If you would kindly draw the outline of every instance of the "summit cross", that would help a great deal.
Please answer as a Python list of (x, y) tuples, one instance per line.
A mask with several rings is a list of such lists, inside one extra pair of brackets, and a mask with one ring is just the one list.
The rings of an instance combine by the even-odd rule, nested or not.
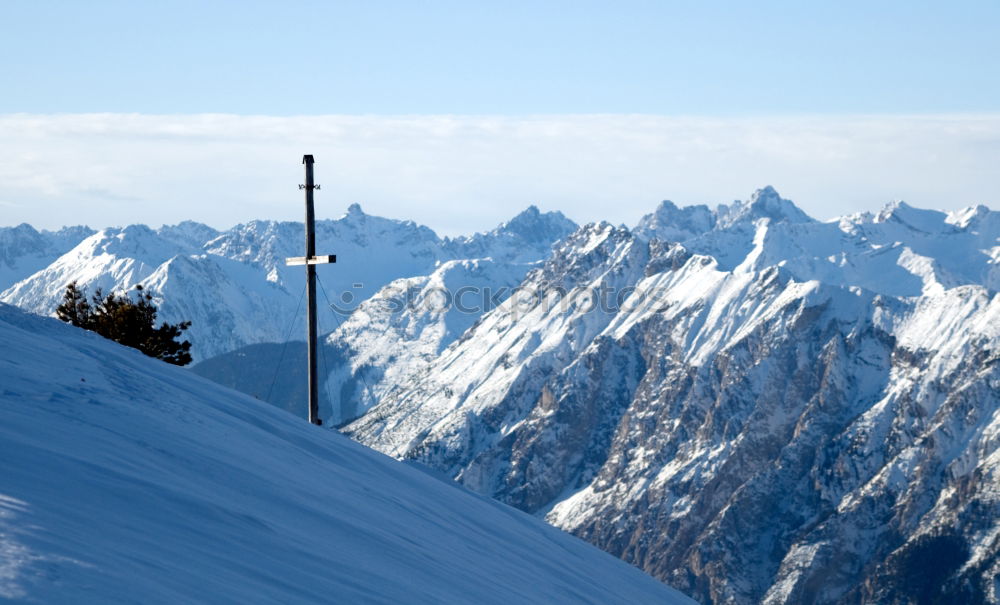
[(318, 417), (317, 330), (316, 301), (316, 265), (336, 262), (336, 255), (315, 255), (314, 191), (321, 188), (314, 183), (313, 169), (314, 159), (312, 155), (304, 155), (303, 160), (305, 167), (305, 184), (298, 187), (305, 190), (306, 213), (305, 218), (306, 255), (302, 257), (291, 257), (286, 259), (286, 265), (291, 266), (302, 265), (306, 266), (307, 322), (308, 403), (308, 414), (309, 422), (316, 425), (322, 425), (322, 420)]

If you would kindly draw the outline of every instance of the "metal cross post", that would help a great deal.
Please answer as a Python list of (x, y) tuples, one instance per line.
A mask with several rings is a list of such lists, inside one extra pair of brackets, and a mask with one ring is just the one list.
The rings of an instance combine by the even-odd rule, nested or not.
[(323, 423), (318, 417), (317, 334), (316, 303), (316, 280), (315, 265), (336, 262), (336, 255), (315, 256), (315, 237), (313, 192), (321, 187), (314, 184), (313, 169), (314, 160), (312, 155), (304, 155), (303, 160), (305, 167), (305, 184), (298, 187), (305, 190), (306, 215), (305, 220), (306, 256), (286, 258), (286, 266), (305, 265), (307, 273), (306, 291), (307, 295), (307, 330), (308, 390), (309, 422), (319, 426)]

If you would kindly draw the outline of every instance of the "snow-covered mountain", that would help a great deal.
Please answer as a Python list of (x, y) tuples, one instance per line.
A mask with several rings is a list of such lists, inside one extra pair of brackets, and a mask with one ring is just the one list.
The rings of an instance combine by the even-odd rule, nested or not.
[(536, 206), (532, 205), (509, 221), (488, 232), (447, 239), (445, 245), (452, 259), (467, 259), (490, 258), (500, 261), (519, 263), (532, 263), (547, 256), (553, 243), (561, 239), (576, 230), (577, 225), (559, 212), (550, 212), (542, 213)]
[[(540, 263), (499, 262), (490, 258), (444, 261), (431, 274), (394, 280), (363, 302), (346, 319), (334, 314), (324, 324), (330, 330), (322, 340), (319, 353), (321, 380), (318, 415), (328, 424), (338, 425), (357, 418), (392, 391), (427, 372), (443, 350), (467, 331), (482, 315), (507, 299), (529, 271)], [(191, 368), (195, 373), (267, 401), (298, 415), (304, 415), (305, 383), (302, 361), (305, 355), (305, 343), (296, 341), (285, 345), (265, 344), (248, 345), (200, 362)]]
[[(18, 264), (21, 280), (0, 293), (0, 300), (40, 314), (51, 314), (60, 301), (66, 285), (74, 280), (85, 289), (124, 290), (141, 283), (160, 307), (162, 319), (173, 322), (190, 319), (192, 326), (185, 336), (191, 340), (195, 359), (207, 359), (251, 344), (286, 341), (304, 289), (304, 274), (300, 267), (285, 267), (285, 257), (301, 256), (304, 237), (301, 222), (254, 221), (221, 232), (191, 221), (154, 230), (142, 225), (105, 229), (90, 235), (34, 273), (24, 276), (27, 260)], [(525, 265), (545, 257), (553, 242), (575, 229), (575, 225), (559, 213), (541, 213), (534, 206), (492, 231), (458, 239), (439, 238), (431, 229), (408, 222), (366, 215), (356, 203), (341, 218), (316, 222), (317, 251), (338, 254), (338, 264), (319, 270), (324, 295), (346, 313), (396, 279), (431, 275), (441, 264), (454, 260), (487, 259), (504, 266)], [(335, 329), (337, 318), (327, 316), (328, 331)], [(43, 250), (53, 257), (54, 243)], [(12, 231), (35, 231), (24, 225)], [(72, 241), (68, 234), (59, 241)], [(30, 250), (25, 244), (17, 250)]]
[(400, 279), (392, 282), (362, 304), (335, 330), (324, 340), (332, 358), (342, 359), (344, 363), (334, 364), (324, 383), (330, 408), (320, 415), (335, 424), (355, 419), (392, 391), (426, 369), (445, 348), (467, 331), (481, 315), (505, 300), (535, 264), (499, 262), (486, 258), (444, 262), (431, 275)]
[(344, 429), (356, 439), (399, 458), (420, 460), (476, 490), (538, 515), (678, 586), (704, 603), (911, 602), (926, 598), (954, 602), (1000, 602), (1000, 301), (997, 291), (1000, 231), (997, 214), (982, 207), (946, 214), (893, 203), (876, 215), (856, 215), (825, 223), (813, 220), (769, 187), (745, 201), (713, 209), (664, 204), (632, 230), (607, 224), (589, 224), (561, 242), (543, 266), (528, 274), (518, 293), (481, 317), (468, 331), (404, 382), (384, 391), (378, 404)]
[(533, 518), (358, 445), (333, 432), (321, 430), (265, 404), (76, 328), (0, 304), (0, 537), (0, 601), (34, 603), (560, 603), (692, 603), (689, 599), (619, 560)]
[[(492, 232), (447, 240), (411, 223), (369, 217), (353, 206), (343, 218), (318, 225), (318, 251), (338, 253), (339, 264), (319, 272), (341, 314), (322, 317), (325, 385), (320, 415), (358, 440), (399, 458), (421, 461), (479, 492), (533, 513), (682, 588), (705, 603), (1000, 602), (1000, 452), (1000, 214), (981, 206), (944, 214), (895, 202), (878, 211), (817, 222), (768, 186), (745, 200), (713, 208), (663, 203), (633, 229), (598, 223), (575, 229), (563, 216), (530, 209)], [(284, 256), (300, 255), (301, 225), (258, 221), (216, 234), (189, 223), (154, 231), (133, 227), (93, 235), (74, 262), (73, 251), (1, 295), (25, 305), (52, 295), (44, 285), (81, 274), (122, 286), (137, 278), (168, 301), (197, 297), (174, 318), (201, 318), (207, 351), (222, 353), (194, 367), (195, 372), (302, 413), (301, 343), (282, 344), (302, 287), (302, 272), (283, 267)]]
[(0, 227), (0, 291), (44, 268), (76, 245), (86, 237), (94, 233), (90, 228), (82, 226), (67, 227), (55, 232), (43, 230), (39, 232), (26, 223), (13, 227)]
[[(370, 296), (364, 288), (344, 289), (346, 296), (334, 296), (335, 312), (325, 312), (318, 317), (321, 331), (326, 334), (320, 352), (320, 368), (323, 374), (319, 404), (320, 417), (327, 423), (336, 425), (355, 419), (408, 377), (423, 371), (447, 345), (459, 337), (484, 313), (505, 300), (528, 272), (550, 254), (552, 243), (574, 231), (576, 225), (558, 213), (542, 213), (533, 205), (510, 221), (489, 232), (442, 241), (438, 256), (455, 260), (438, 260), (428, 273), (393, 279)], [(294, 413), (303, 414), (304, 379), (301, 375), (304, 344), (295, 342), (283, 347), (254, 343), (202, 361), (192, 368), (196, 373), (265, 400)], [(360, 280), (354, 283), (372, 284), (372, 280)]]
[(1000, 288), (1000, 246), (996, 238), (1000, 230), (1000, 214), (981, 206), (950, 213), (917, 209), (897, 200), (877, 214), (863, 213), (828, 222), (815, 221), (769, 187), (757, 191), (748, 201), (720, 207), (713, 212), (703, 205), (679, 209), (669, 201), (663, 202), (655, 212), (643, 218), (634, 231), (638, 238), (682, 242), (687, 250), (713, 257), (724, 270), (747, 271), (777, 266), (800, 281), (817, 280), (830, 285), (856, 286), (891, 296), (917, 296), (961, 285), (981, 285), (993, 290)]

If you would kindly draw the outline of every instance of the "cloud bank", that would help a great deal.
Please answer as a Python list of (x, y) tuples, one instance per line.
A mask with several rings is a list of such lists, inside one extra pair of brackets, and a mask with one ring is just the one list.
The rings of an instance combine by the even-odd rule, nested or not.
[(949, 210), (981, 202), (997, 209), (1000, 192), (1000, 115), (830, 116), (734, 118), (672, 117), (643, 115), (445, 116), (300, 116), (85, 114), (39, 115), (0, 115), (0, 225), (28, 222), (45, 228), (84, 223), (96, 227), (140, 222), (155, 225), (193, 219), (221, 228), (254, 218), (301, 219), (301, 156), (309, 152), (317, 157), (317, 217), (338, 217), (351, 202), (359, 202), (368, 213), (415, 220), (448, 235), (487, 229), (533, 203), (544, 209), (558, 209), (579, 222), (602, 219), (630, 225), (664, 198), (682, 205), (697, 203), (719, 204), (748, 197), (753, 190), (769, 183), (816, 218), (874, 209), (895, 198), (917, 206)]

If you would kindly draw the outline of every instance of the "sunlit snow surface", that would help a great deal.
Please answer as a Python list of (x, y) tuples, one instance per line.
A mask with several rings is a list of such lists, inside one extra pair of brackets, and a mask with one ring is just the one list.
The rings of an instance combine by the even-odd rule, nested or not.
[(260, 402), (77, 329), (0, 304), (0, 599), (53, 603), (333, 602), (352, 603), (685, 603), (689, 600), (630, 566), (520, 512), (469, 493)]

